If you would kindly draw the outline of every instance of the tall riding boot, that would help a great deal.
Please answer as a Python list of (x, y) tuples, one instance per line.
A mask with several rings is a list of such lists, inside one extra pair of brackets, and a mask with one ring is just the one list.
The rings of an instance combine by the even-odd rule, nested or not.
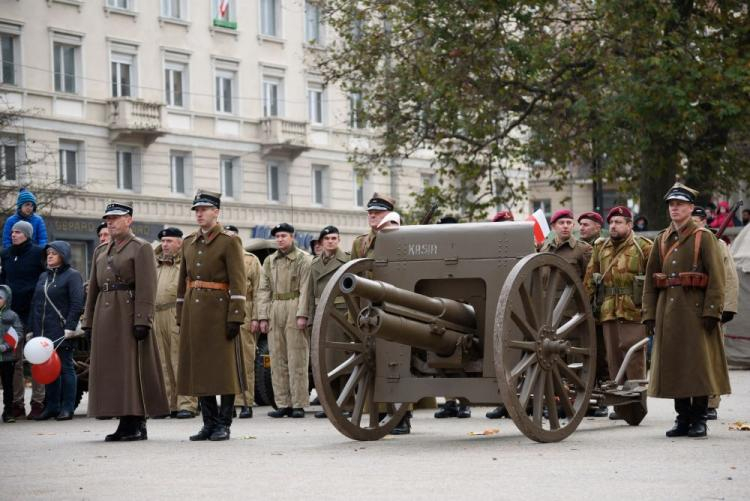
[(707, 436), (707, 426), (708, 396), (703, 396), (701, 397), (693, 397), (692, 400), (690, 413), (691, 417), (690, 426), (687, 435), (694, 438), (705, 437)]
[(690, 428), (691, 416), (691, 405), (690, 398), (683, 398), (679, 399), (675, 399), (675, 403), (674, 405), (677, 416), (673, 428), (666, 432), (666, 437), (678, 437), (687, 436)]
[(219, 412), (215, 396), (210, 396), (208, 397), (199, 397), (201, 412), (204, 424), (200, 431), (196, 434), (189, 437), (189, 441), (201, 441), (208, 440), (218, 424)]
[(230, 437), (230, 430), (234, 408), (235, 395), (221, 395), (221, 406), (220, 406), (218, 423), (210, 437), (210, 441), (217, 441), (228, 440)]

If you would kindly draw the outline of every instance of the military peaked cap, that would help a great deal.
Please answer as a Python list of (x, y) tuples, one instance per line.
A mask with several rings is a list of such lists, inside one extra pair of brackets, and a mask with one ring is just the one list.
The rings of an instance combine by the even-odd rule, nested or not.
[(627, 207), (623, 206), (614, 206), (609, 212), (607, 216), (608, 224), (612, 217), (617, 216), (621, 216), (627, 218), (632, 219), (632, 212)]
[(664, 199), (667, 202), (671, 200), (679, 200), (684, 201), (690, 203), (694, 203), (697, 196), (698, 196), (699, 192), (680, 183), (676, 182), (670, 189), (665, 196)]
[(288, 233), (293, 234), (295, 231), (293, 226), (287, 223), (280, 223), (275, 226), (271, 231), (271, 235), (274, 236), (279, 232), (284, 232)]
[(372, 197), (368, 202), (366, 210), (393, 211), (395, 204), (395, 200), (392, 198), (385, 195), (381, 195), (375, 192)]
[(169, 237), (182, 238), (184, 233), (179, 229), (175, 227), (169, 227), (161, 230), (157, 235), (159, 240), (165, 237)]
[(219, 193), (202, 190), (198, 190), (193, 201), (191, 209), (194, 210), (198, 207), (211, 207), (220, 208), (220, 204), (221, 194)]
[(230, 231), (235, 233), (239, 233), (239, 229), (235, 225), (227, 224), (229, 225), (224, 225), (223, 229), (226, 231)]
[(577, 221), (580, 223), (582, 219), (588, 219), (602, 225), (605, 223), (602, 217), (599, 213), (593, 211), (589, 211), (583, 213), (579, 215)]
[(120, 216), (127, 215), (132, 216), (133, 214), (132, 202), (125, 202), (109, 201), (106, 206), (105, 211), (103, 218), (110, 216)]

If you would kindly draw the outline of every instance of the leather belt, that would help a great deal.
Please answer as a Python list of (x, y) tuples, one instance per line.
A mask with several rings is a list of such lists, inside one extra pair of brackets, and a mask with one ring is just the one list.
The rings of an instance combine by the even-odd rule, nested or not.
[(112, 283), (106, 282), (101, 286), (100, 291), (104, 292), (123, 291), (131, 291), (135, 289), (135, 284), (117, 283)]
[(159, 304), (155, 305), (155, 311), (158, 312), (165, 311), (169, 309), (174, 308), (176, 307), (176, 303), (167, 303), (163, 304)]
[(300, 292), (298, 291), (293, 291), (291, 292), (281, 293), (277, 293), (273, 295), (273, 299), (276, 300), (290, 300), (298, 298), (300, 296)]
[(189, 280), (188, 278), (187, 285), (188, 288), (207, 289), (229, 291), (229, 283), (219, 282), (215, 282), (196, 280)]

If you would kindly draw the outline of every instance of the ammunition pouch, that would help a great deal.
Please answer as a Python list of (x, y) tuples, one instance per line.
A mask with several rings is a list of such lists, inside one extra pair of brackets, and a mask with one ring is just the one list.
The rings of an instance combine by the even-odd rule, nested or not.
[(594, 285), (595, 291), (592, 300), (592, 308), (594, 315), (598, 316), (601, 311), (601, 307), (604, 301), (605, 295), (605, 288), (603, 282), (603, 275), (599, 273), (593, 273), (592, 278)]
[(635, 275), (633, 280), (632, 291), (633, 296), (632, 298), (634, 306), (641, 307), (642, 303), (643, 292), (645, 281), (646, 275)]
[(654, 273), (653, 276), (656, 289), (665, 289), (669, 287), (678, 286), (689, 288), (693, 288), (706, 289), (708, 282), (708, 274), (697, 272), (680, 272), (677, 277), (670, 277), (663, 273)]

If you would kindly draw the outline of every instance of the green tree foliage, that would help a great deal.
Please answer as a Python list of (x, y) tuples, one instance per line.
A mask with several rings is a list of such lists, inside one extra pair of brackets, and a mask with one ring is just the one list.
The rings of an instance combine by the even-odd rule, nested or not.
[(534, 165), (533, 174), (549, 176), (558, 187), (564, 183), (571, 164), (596, 167), (591, 174), (604, 179), (621, 181), (621, 189), (631, 195), (640, 193), (642, 209), (653, 219), (663, 215), (661, 195), (677, 175), (705, 192), (728, 191), (750, 176), (747, 153), (750, 76), (750, 32), (746, 1), (636, 0), (558, 1), (327, 0), (326, 20), (339, 35), (319, 64), (326, 78), (364, 96), (359, 118), (383, 134), (379, 144), (354, 153), (354, 159), (364, 168), (387, 168), (422, 149), (432, 150), (441, 185), (425, 191), (417, 202), (425, 207), (429, 198), (447, 208), (460, 209), (468, 219), (481, 217), (489, 207), (525, 198), (525, 186), (511, 183), (512, 170), (519, 165)]

